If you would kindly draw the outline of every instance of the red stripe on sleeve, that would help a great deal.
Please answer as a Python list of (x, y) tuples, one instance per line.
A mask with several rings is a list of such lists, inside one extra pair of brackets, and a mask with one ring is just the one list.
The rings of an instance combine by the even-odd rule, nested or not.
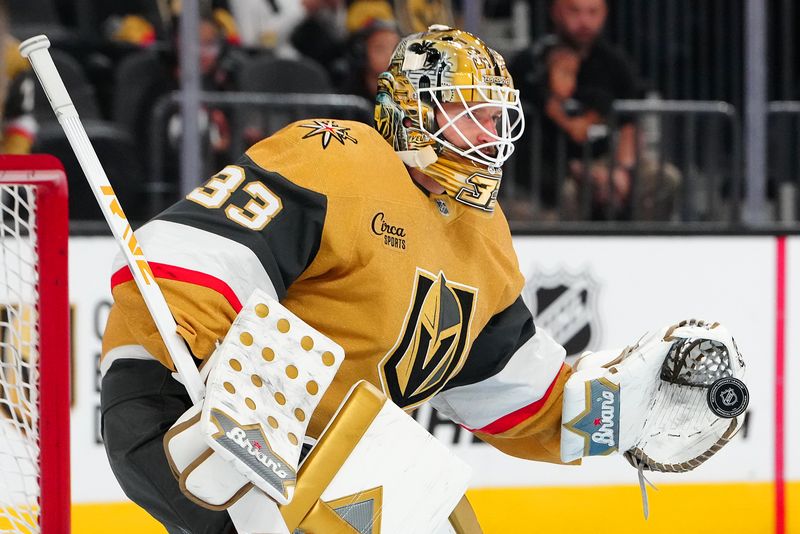
[[(152, 262), (148, 262), (155, 277), (160, 278), (185, 282), (211, 289), (222, 295), (229, 303), (237, 314), (241, 310), (242, 306), (238, 298), (232, 289), (223, 281), (213, 276), (201, 272), (170, 265)], [(119, 284), (133, 280), (133, 276), (128, 266), (125, 266), (113, 274), (111, 278), (111, 290)]]
[(542, 408), (551, 394), (556, 383), (564, 368), (564, 363), (561, 368), (550, 385), (542, 398), (532, 403), (502, 417), (499, 419), (479, 429), (467, 429), (471, 431), (477, 431), (488, 434), (493, 435), (499, 434), (507, 431), (537, 414)]

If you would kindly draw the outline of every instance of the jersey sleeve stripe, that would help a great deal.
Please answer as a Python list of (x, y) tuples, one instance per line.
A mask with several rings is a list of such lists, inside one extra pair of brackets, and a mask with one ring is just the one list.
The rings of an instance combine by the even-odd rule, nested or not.
[[(159, 220), (153, 220), (136, 231), (136, 237), (151, 265), (169, 266), (175, 276), (179, 274), (177, 269), (204, 275), (210, 279), (199, 284), (212, 288), (218, 288), (232, 306), (238, 310), (235, 303), (244, 303), (257, 286), (276, 297), (275, 288), (264, 267), (252, 250), (238, 242), (214, 233), (179, 223)], [(127, 271), (124, 257), (118, 253), (111, 272)], [(181, 278), (172, 278), (182, 281), (192, 281)], [(132, 279), (128, 270), (127, 279)], [(170, 278), (168, 272), (164, 277)]]
[(544, 403), (563, 367), (565, 359), (565, 350), (540, 328), (534, 336), (529, 339), (512, 354), (501, 371), (480, 381), (441, 392), (431, 400), (432, 405), (445, 416), (469, 429), (480, 429), (485, 432), (485, 428), (501, 428), (535, 414)]
[[(158, 263), (149, 262), (150, 267), (155, 277), (189, 283), (211, 289), (223, 296), (237, 313), (241, 310), (242, 304), (230, 286), (223, 281), (213, 276), (201, 272), (183, 268), (177, 266)], [(111, 289), (122, 283), (133, 280), (133, 276), (128, 266), (125, 266), (113, 274), (111, 278)]]
[(558, 380), (558, 377), (563, 369), (563, 364), (556, 375), (542, 398), (522, 408), (504, 416), (497, 420), (479, 429), (467, 428), (467, 430), (473, 431), (477, 431), (492, 435), (503, 433), (513, 428), (528, 419), (536, 415), (543, 407), (549, 398)]

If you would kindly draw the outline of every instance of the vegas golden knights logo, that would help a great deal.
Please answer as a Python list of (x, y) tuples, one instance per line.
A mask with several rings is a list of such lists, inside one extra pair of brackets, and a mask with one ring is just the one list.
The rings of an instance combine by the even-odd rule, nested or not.
[(391, 399), (402, 408), (409, 409), (421, 404), (436, 394), (462, 367), (468, 351), (470, 326), (477, 297), (477, 289), (448, 281), (442, 272), (436, 275), (418, 268), (412, 296), (404, 325), (395, 345), (383, 359), (379, 365), (384, 390)]

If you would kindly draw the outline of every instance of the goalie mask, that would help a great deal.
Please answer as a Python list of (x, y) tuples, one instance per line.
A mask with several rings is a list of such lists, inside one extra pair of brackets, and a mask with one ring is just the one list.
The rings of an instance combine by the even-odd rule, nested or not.
[(524, 119), (517, 90), (501, 56), (471, 34), (443, 26), (431, 26), (428, 31), (409, 36), (400, 42), (394, 53), (388, 71), (379, 76), (375, 110), (375, 127), (392, 146), (406, 165), (420, 169), (443, 187), (448, 195), (465, 204), (487, 211), (494, 209), (502, 174), (501, 167), (514, 150), (513, 142), (521, 137), (524, 127)]

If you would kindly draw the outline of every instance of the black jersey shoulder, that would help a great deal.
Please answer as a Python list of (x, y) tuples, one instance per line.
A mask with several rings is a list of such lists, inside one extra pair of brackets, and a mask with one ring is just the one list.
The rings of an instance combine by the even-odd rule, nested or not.
[[(271, 279), (279, 298), (285, 295), (286, 290), (313, 260), (319, 250), (328, 203), (324, 194), (305, 188), (277, 172), (269, 171), (254, 163), (246, 154), (234, 165), (244, 171), (245, 179), (219, 207), (210, 208), (188, 198), (181, 200), (155, 218), (178, 223), (207, 231), (244, 245), (257, 256)], [(246, 210), (249, 202), (263, 204), (263, 200), (254, 197), (247, 189), (247, 183), (260, 182), (280, 201), (280, 209), (262, 229), (254, 230), (244, 226), (229, 216), (228, 207), (233, 206)]]

